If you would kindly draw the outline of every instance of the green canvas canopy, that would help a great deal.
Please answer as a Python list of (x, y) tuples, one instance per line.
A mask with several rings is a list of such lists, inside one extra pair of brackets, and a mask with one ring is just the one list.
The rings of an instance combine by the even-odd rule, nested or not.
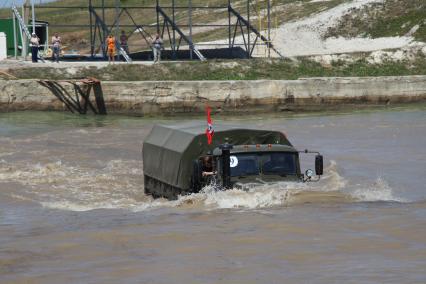
[(214, 124), (214, 133), (212, 145), (208, 145), (206, 134), (205, 134), (207, 126), (205, 122), (188, 122), (175, 125), (155, 125), (143, 144), (143, 162), (144, 174), (167, 184), (183, 189), (189, 189), (190, 185), (193, 166), (193, 161), (222, 144), (228, 139), (228, 143), (235, 145), (274, 144), (279, 144), (293, 147), (284, 134), (278, 131), (266, 130), (261, 130), (239, 125), (218, 124)]

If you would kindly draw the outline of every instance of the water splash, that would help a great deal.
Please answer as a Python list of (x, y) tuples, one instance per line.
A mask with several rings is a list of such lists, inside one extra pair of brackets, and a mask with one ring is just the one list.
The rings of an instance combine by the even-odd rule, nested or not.
[(365, 201), (396, 201), (403, 202), (403, 200), (394, 197), (391, 189), (384, 179), (380, 178), (370, 187), (358, 188), (348, 193), (344, 191), (349, 182), (339, 174), (337, 163), (333, 160), (325, 170), (325, 174), (319, 183), (306, 183), (284, 182), (269, 184), (257, 185), (245, 190), (235, 188), (225, 191), (220, 191), (213, 185), (205, 187), (200, 193), (182, 196), (177, 201), (170, 201), (163, 199), (154, 199), (143, 194), (143, 187), (142, 172), (139, 161), (112, 160), (99, 168), (68, 165), (59, 160), (55, 162), (17, 165), (10, 165), (3, 161), (0, 170), (0, 182), (14, 182), (23, 185), (23, 189), (19, 192), (10, 193), (15, 197), (27, 200), (32, 200), (48, 208), (75, 211), (87, 211), (97, 209), (122, 209), (134, 211), (143, 211), (161, 208), (174, 208), (210, 210), (235, 208), (242, 209), (257, 209), (281, 206), (291, 206), (309, 203), (341, 203)]
[(390, 202), (408, 202), (405, 199), (394, 196), (393, 190), (386, 181), (383, 177), (378, 177), (373, 184), (369, 186), (356, 189), (353, 191), (352, 196), (362, 201), (369, 202), (385, 201)]
[(331, 160), (329, 166), (325, 169), (324, 173), (325, 173), (323, 177), (321, 178), (322, 182), (317, 184), (320, 188), (320, 190), (325, 191), (338, 191), (342, 189), (347, 185), (347, 181), (344, 177), (340, 175), (338, 169), (337, 162), (333, 160)]

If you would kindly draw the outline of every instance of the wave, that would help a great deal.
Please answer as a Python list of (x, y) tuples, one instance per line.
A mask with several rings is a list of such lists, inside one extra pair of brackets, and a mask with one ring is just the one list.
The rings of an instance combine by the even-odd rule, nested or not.
[(394, 202), (399, 202), (403, 203), (408, 202), (406, 199), (399, 197), (395, 196), (392, 189), (387, 182), (383, 177), (378, 177), (373, 184), (369, 186), (361, 188), (356, 189), (352, 192), (352, 196), (353, 196), (359, 200), (366, 202), (375, 202), (379, 201)]
[(55, 162), (17, 165), (9, 165), (3, 160), (0, 169), (0, 182), (11, 182), (18, 183), (24, 186), (21, 191), (10, 193), (15, 197), (36, 202), (47, 208), (75, 211), (88, 211), (98, 209), (123, 209), (137, 212), (162, 208), (196, 208), (204, 210), (227, 209), (231, 208), (246, 209), (255, 209), (298, 205), (310, 203), (345, 203), (387, 201), (406, 202), (406, 200), (394, 196), (392, 189), (386, 181), (380, 177), (372, 184), (367, 186), (357, 186), (353, 189), (348, 190), (348, 181), (339, 174), (337, 163), (333, 160), (325, 170), (325, 174), (319, 182), (305, 183), (284, 182), (254, 186), (247, 190), (235, 188), (225, 191), (218, 191), (215, 186), (207, 186), (199, 193), (179, 197), (178, 201), (170, 201), (163, 199), (153, 199), (143, 193), (142, 171), (140, 167), (140, 161), (134, 161), (112, 160), (99, 169), (79, 167), (68, 165), (59, 160)]

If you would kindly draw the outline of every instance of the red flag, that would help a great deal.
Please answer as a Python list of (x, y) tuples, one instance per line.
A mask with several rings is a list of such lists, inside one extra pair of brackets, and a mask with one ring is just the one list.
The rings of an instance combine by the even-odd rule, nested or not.
[(214, 131), (211, 118), (211, 111), (210, 107), (206, 106), (207, 122), (207, 126), (206, 133), (208, 145), (210, 145), (212, 142), (213, 137), (214, 133)]

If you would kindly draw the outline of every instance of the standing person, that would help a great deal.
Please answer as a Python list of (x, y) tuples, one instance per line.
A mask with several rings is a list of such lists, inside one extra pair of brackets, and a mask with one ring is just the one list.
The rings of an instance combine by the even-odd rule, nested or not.
[(32, 61), (33, 63), (37, 63), (38, 61), (38, 54), (39, 42), (40, 40), (35, 33), (32, 33), (32, 35), (30, 41), (31, 50), (32, 56)]
[(53, 47), (53, 54), (52, 59), (58, 63), (59, 63), (60, 50), (61, 46), (61, 36), (60, 38), (56, 32), (52, 38), (51, 42)]
[(107, 39), (107, 53), (109, 64), (112, 60), (113, 64), (115, 61), (115, 45), (116, 41), (114, 36), (111, 34), (110, 34)]
[(160, 62), (161, 58), (161, 53), (163, 42), (163, 41), (158, 33), (157, 33), (154, 40), (152, 41), (153, 47), (153, 49), (154, 63), (159, 62)]
[(120, 44), (124, 51), (128, 54), (129, 54), (128, 41), (128, 36), (126, 35), (124, 30), (122, 30), (120, 38)]

